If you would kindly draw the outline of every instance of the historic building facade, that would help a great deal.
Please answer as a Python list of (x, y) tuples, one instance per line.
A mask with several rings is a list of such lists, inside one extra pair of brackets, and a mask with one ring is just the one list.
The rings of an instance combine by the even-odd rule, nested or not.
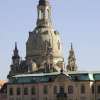
[(8, 98), (8, 100), (42, 100), (100, 100), (100, 74), (98, 73), (92, 73), (80, 72), (76, 73), (76, 72), (65, 74), (67, 73), (61, 72), (62, 73), (56, 72), (58, 73), (40, 74), (36, 74), (20, 75), (14, 76), (12, 80), (8, 85), (8, 89), (7, 87), (8, 93), (7, 92)]
[(100, 73), (92, 72), (80, 72), (76, 69), (78, 69), (76, 62), (75, 52), (74, 51), (73, 46), (71, 43), (71, 48), (69, 52), (68, 63), (65, 69), (64, 63), (64, 59), (62, 55), (62, 49), (60, 37), (59, 32), (55, 31), (55, 30), (52, 23), (51, 16), (51, 7), (49, 1), (50, 0), (39, 0), (39, 3), (37, 7), (37, 15), (38, 15), (35, 29), (31, 32), (29, 32), (29, 36), (27, 41), (26, 44), (26, 55), (25, 60), (21, 60), (21, 58), (18, 52), (17, 43), (15, 43), (15, 47), (13, 53), (12, 59), (12, 63), (10, 67), (10, 71), (8, 75), (7, 94), (7, 100), (100, 100)]

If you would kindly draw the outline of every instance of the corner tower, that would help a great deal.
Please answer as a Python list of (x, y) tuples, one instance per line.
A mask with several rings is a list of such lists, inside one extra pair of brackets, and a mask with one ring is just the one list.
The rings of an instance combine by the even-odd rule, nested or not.
[(77, 71), (77, 68), (75, 55), (72, 43), (71, 44), (71, 48), (69, 52), (68, 63), (67, 67), (67, 71)]
[(17, 47), (17, 42), (15, 42), (15, 49), (13, 50), (12, 63), (16, 65), (17, 64), (18, 65), (20, 61), (20, 58)]
[(51, 8), (50, 4), (48, 0), (39, 0), (39, 3), (37, 7), (37, 21), (35, 29), (31, 32), (29, 32), (29, 37), (26, 44), (26, 57), (27, 61), (30, 61), (31, 60), (35, 62), (39, 70), (40, 69), (44, 69), (45, 62), (46, 64), (47, 62), (48, 56), (50, 60), (49, 62), (52, 66), (53, 64), (54, 69), (58, 70), (58, 69), (63, 66), (59, 66), (63, 61), (62, 50), (61, 43), (60, 39), (59, 32), (55, 31), (52, 24), (51, 17)]

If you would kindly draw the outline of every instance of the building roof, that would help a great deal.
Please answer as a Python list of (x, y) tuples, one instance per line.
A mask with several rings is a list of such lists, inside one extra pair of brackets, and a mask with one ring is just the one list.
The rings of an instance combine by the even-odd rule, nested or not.
[(89, 72), (91, 73), (87, 72), (66, 72), (68, 73), (64, 72), (62, 73), (60, 72), (55, 72), (51, 73), (47, 73), (33, 74), (23, 74), (14, 76), (10, 79), (9, 84), (23, 84), (21, 83), (26, 84), (33, 83), (31, 84), (38, 83), (42, 83), (51, 82), (55, 81), (55, 80), (58, 76), (62, 74), (63, 75), (67, 78), (65, 79), (68, 79), (76, 82), (79, 81), (98, 81), (96, 80), (100, 81), (100, 73), (98, 72)]
[(12, 76), (17, 78), (20, 77), (28, 77), (32, 76), (35, 77), (44, 76), (48, 75), (46, 76), (53, 75), (57, 75), (61, 73), (59, 72), (56, 72), (52, 73), (44, 73), (32, 74), (23, 74)]
[(56, 75), (43, 75), (39, 76), (41, 75), (35, 75), (37, 76), (34, 75), (30, 76), (32, 75), (23, 76), (23, 75), (19, 77), (13, 77), (10, 81), (10, 83), (17, 84), (15, 83), (20, 84), (34, 83), (41, 83), (50, 82), (54, 81), (54, 80), (57, 76), (59, 74), (54, 74)]

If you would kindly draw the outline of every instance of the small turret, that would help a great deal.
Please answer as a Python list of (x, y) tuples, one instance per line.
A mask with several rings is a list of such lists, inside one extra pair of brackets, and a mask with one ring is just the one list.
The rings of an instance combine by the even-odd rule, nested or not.
[(13, 50), (13, 54), (12, 58), (13, 64), (19, 64), (20, 60), (20, 58), (17, 47), (17, 43), (15, 41), (15, 49)]
[(77, 71), (77, 68), (75, 55), (72, 43), (71, 44), (71, 48), (69, 52), (68, 63), (67, 67), (67, 71)]
[(40, 0), (37, 8), (38, 12), (37, 26), (38, 27), (52, 27), (51, 18), (51, 7), (48, 1), (49, 0)]

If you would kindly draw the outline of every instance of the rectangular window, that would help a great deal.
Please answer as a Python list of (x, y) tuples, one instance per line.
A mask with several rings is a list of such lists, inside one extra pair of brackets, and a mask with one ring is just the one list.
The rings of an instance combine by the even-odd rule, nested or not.
[(94, 94), (94, 85), (92, 85), (91, 89), (92, 87), (92, 94)]
[(64, 86), (60, 86), (60, 93), (64, 93)]
[(57, 94), (57, 86), (54, 86), (54, 94)]
[(31, 89), (31, 94), (34, 95), (36, 94), (36, 89), (37, 88), (33, 87)]
[(44, 94), (48, 94), (48, 87), (49, 86), (45, 85), (43, 90)]
[(97, 92), (100, 93), (100, 86), (97, 87)]
[(84, 94), (85, 94), (85, 86), (83, 84), (81, 87), (81, 93)]
[(28, 88), (24, 88), (24, 95), (28, 95)]
[(73, 93), (73, 86), (68, 86), (68, 93), (71, 94)]
[(9, 88), (9, 95), (13, 95), (13, 88)]
[(19, 95), (21, 94), (21, 89), (19, 88), (18, 87), (16, 91), (18, 96)]

